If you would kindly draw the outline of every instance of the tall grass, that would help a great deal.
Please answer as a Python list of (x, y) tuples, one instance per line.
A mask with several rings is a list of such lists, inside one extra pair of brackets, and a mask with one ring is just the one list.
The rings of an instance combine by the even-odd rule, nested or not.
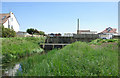
[(22, 62), (21, 61), (22, 69), (22, 73), (18, 73), (17, 75), (22, 76), (117, 76), (118, 74), (118, 49), (117, 45), (106, 44), (108, 45), (104, 47), (102, 47), (92, 48), (89, 44), (82, 42), (76, 42), (72, 44), (64, 47), (63, 49), (57, 50), (53, 50), (49, 52), (46, 54), (39, 56), (41, 55), (36, 55), (32, 57), (30, 57)]
[(89, 44), (101, 45), (103, 43), (108, 43), (113, 42), (118, 43), (118, 39), (95, 39), (97, 40), (92, 40)]
[(2, 52), (1, 52), (3, 57), (2, 60), (3, 60), (2, 63), (5, 63), (13, 61), (13, 60), (21, 58), (25, 56), (30, 55), (36, 52), (40, 52), (43, 51), (39, 46), (38, 42), (39, 44), (39, 42), (43, 42), (45, 38), (43, 37), (38, 38), (32, 37), (15, 37), (13, 38), (6, 38), (2, 39)]

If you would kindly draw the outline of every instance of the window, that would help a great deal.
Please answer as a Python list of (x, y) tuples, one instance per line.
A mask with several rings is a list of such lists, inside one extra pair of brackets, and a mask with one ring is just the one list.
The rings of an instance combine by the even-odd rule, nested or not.
[(6, 16), (3, 16), (2, 20), (5, 19)]
[(13, 25), (11, 25), (11, 29), (13, 29)]
[(8, 25), (8, 28), (10, 28), (10, 25)]
[(108, 32), (112, 30), (112, 28), (110, 27), (106, 29)]

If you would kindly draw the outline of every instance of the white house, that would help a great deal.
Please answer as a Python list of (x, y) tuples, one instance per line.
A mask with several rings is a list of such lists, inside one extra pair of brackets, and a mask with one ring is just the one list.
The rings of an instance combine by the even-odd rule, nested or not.
[(107, 28), (103, 31), (99, 33), (98, 33), (100, 38), (105, 39), (109, 39), (113, 38), (114, 35), (118, 35), (119, 34), (115, 31), (118, 29), (109, 27)]
[(15, 16), (12, 12), (8, 13), (4, 14), (6, 13), (0, 14), (0, 24), (4, 24), (2, 25), (6, 28), (14, 29), (14, 31), (18, 32), (19, 30), (19, 24)]

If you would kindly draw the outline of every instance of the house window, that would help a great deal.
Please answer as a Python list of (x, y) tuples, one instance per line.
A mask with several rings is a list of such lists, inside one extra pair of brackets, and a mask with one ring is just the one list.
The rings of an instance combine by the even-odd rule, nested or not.
[(11, 25), (11, 29), (13, 29), (13, 25)]
[(108, 32), (112, 30), (112, 28), (110, 27), (106, 29)]
[(3, 16), (2, 20), (5, 19), (6, 16)]
[(8, 25), (8, 28), (10, 28), (10, 25)]

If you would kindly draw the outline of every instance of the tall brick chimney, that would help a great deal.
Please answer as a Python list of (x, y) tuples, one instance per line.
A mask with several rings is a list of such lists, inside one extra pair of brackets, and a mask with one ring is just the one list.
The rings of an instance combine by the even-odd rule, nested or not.
[(79, 19), (77, 19), (77, 34), (79, 34)]

